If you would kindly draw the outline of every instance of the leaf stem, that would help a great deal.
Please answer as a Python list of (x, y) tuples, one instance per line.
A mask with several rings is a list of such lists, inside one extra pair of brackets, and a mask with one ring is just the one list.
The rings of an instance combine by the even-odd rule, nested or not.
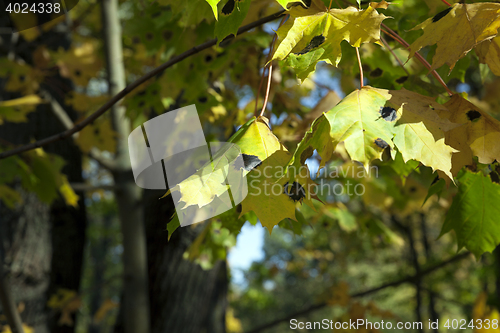
[(362, 66), (359, 50), (359, 47), (354, 48), (356, 49), (357, 58), (359, 66), (360, 74), (360, 87), (363, 88), (364, 84), (364, 78)]
[(268, 101), (270, 90), (272, 74), (272, 70), (273, 68), (272, 61), (269, 66), (268, 73), (268, 77), (266, 93), (265, 98), (262, 109), (259, 116), (262, 117), (265, 111)]
[(452, 5), (445, 0), (440, 0), (448, 6), (450, 6)]
[[(431, 73), (445, 89), (449, 95), (450, 96), (454, 95), (452, 91), (451, 91), (443, 80), (438, 73), (434, 70), (433, 70), (431, 65), (417, 52), (414, 53), (417, 58)], [(405, 47), (407, 49), (409, 49), (409, 44), (394, 31), (382, 23), (381, 26), (385, 29), (381, 29), (381, 31), (388, 35)]]

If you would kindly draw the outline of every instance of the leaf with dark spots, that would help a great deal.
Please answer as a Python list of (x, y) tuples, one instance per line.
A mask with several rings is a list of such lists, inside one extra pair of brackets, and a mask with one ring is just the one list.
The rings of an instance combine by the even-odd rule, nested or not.
[(235, 6), (235, 0), (228, 0), (228, 1), (224, 6), (222, 9), (222, 13), (226, 15), (230, 15), (233, 11)]
[(475, 121), (481, 117), (481, 113), (477, 111), (473, 110), (471, 110), (466, 113), (467, 117), (470, 121)]
[(300, 201), (302, 201), (305, 197), (305, 191), (303, 187), (299, 183), (294, 181), (292, 184), (288, 183), (284, 185), (284, 194), (285, 194), (291, 199), (295, 202)]
[(318, 35), (318, 36), (313, 37), (309, 44), (301, 51), (299, 53), (295, 53), (299, 55), (305, 54), (309, 52), (313, 49), (319, 46), (324, 43), (325, 39), (326, 38), (322, 35)]
[(387, 142), (380, 138), (377, 138), (374, 142), (376, 145), (382, 149), (384, 149), (388, 147), (389, 146)]
[(382, 118), (387, 121), (390, 122), (395, 121), (397, 117), (397, 113), (395, 109), (394, 108), (385, 106), (386, 107), (381, 107), (379, 112)]
[(200, 103), (206, 103), (208, 99), (207, 97), (203, 96), (201, 97), (199, 97), (198, 100)]
[(448, 14), (451, 11), (452, 7), (450, 7), (440, 12), (433, 17), (432, 20), (433, 23), (438, 21)]
[(370, 76), (373, 77), (379, 77), (383, 74), (383, 70), (379, 68), (376, 68), (376, 69), (370, 72)]
[(261, 165), (262, 163), (262, 161), (257, 156), (248, 154), (242, 154), (242, 155), (244, 166), (243, 168), (247, 171), (250, 171), (255, 168)]
[(395, 80), (397, 82), (395, 83), (402, 84), (407, 81), (408, 77), (409, 76), (405, 76), (401, 77)]
[(500, 183), (500, 179), (498, 174), (494, 171), (489, 174), (491, 181), (498, 184)]

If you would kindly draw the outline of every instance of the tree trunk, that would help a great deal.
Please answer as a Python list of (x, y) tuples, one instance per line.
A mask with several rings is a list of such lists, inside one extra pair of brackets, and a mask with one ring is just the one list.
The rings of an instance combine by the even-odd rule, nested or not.
[[(85, 238), (86, 212), (82, 193), (78, 193), (80, 197), (77, 208), (68, 206), (60, 199), (56, 200), (49, 206), (41, 202), (35, 194), (21, 191), (24, 202), (13, 210), (8, 209), (0, 203), (0, 244), (3, 248), (7, 267), (11, 274), (12, 294), (17, 305), (21, 301), (26, 305), (22, 316), (23, 322), (34, 327), (37, 333), (53, 332), (58, 333), (69, 333), (74, 331), (74, 326), (60, 326), (58, 322), (61, 314), (47, 308), (46, 304), (51, 295), (61, 288), (79, 291)], [(0, 137), (14, 144), (24, 144), (34, 138), (39, 139), (61, 132), (64, 128), (54, 115), (49, 104), (40, 104), (34, 112), (28, 115), (28, 123), (5, 123), (0, 128)], [(67, 31), (51, 30), (32, 42), (8, 46), (11, 58), (20, 58), (32, 65), (33, 50), (39, 45), (45, 45), (50, 49), (69, 48), (70, 42)], [(62, 171), (68, 176), (69, 182), (82, 182), (82, 161), (81, 152), (70, 139), (56, 142), (44, 148), (47, 152), (58, 154), (67, 162)], [(41, 83), (41, 87), (51, 93), (65, 109), (74, 122), (77, 114), (64, 104), (65, 94), (72, 89), (72, 82), (56, 75), (47, 80), (51, 85)], [(6, 82), (0, 82), (0, 99), (4, 100), (19, 97), (2, 89)], [(17, 48), (24, 51), (16, 53)]]
[(195, 238), (200, 228), (186, 227), (176, 229), (169, 242), (165, 225), (175, 210), (172, 201), (167, 198), (158, 200), (164, 193), (160, 191), (147, 190), (144, 196), (144, 207), (147, 235), (152, 333), (164, 333), (168, 332), (185, 333), (199, 332), (214, 333), (225, 333), (225, 314), (228, 283), (226, 261), (218, 261), (212, 270), (204, 270), (197, 264), (183, 259), (183, 254)]
[[(115, 183), (120, 187), (115, 193), (123, 237), (124, 291), (122, 303), (123, 310), (124, 332), (129, 333), (149, 333), (149, 310), (146, 241), (142, 208), (140, 204), (142, 190), (135, 184), (132, 173), (127, 140), (131, 130), (129, 121), (125, 114), (125, 107), (115, 104), (111, 109), (113, 126), (118, 135), (115, 159), (115, 168), (112, 172)], [(102, 0), (102, 16), (106, 58), (109, 89), (109, 95), (115, 95), (125, 87), (125, 71), (123, 61), (122, 36), (118, 12), (118, 0)]]

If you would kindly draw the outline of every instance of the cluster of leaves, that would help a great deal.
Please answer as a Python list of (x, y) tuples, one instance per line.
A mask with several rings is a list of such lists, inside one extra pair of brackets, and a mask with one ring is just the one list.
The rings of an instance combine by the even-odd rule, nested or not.
[[(428, 196), (442, 192), (445, 183), (457, 185), (458, 191), (442, 230), (442, 234), (454, 230), (457, 234), (459, 248), (465, 247), (478, 256), (485, 252), (491, 252), (500, 242), (499, 226), (496, 220), (497, 213), (494, 202), (500, 199), (497, 169), (500, 153), (497, 143), (500, 138), (500, 122), (467, 100), (465, 95), (455, 94), (450, 98), (430, 97), (405, 89), (394, 90), (365, 86), (352, 92), (336, 105), (331, 105), (314, 121), (293, 153), (289, 152), (272, 132), (266, 117), (253, 118), (239, 129), (229, 141), (238, 144), (245, 159), (250, 184), (255, 179), (257, 184), (243, 201), (241, 215), (253, 211), (265, 227), (271, 232), (272, 228), (286, 218), (302, 224), (299, 209), (303, 201), (312, 207), (312, 199), (318, 199), (309, 189), (312, 182), (309, 173), (301, 176), (296, 170), (307, 167), (305, 163), (316, 151), (321, 159), (320, 168), (330, 161), (339, 143), (351, 160), (359, 162), (368, 170), (375, 160), (381, 159), (386, 151), (395, 164), (398, 157), (402, 158), (398, 165), (405, 165), (400, 175), (405, 177), (419, 165), (429, 167), (444, 179), (431, 187)], [(353, 7), (330, 9), (322, 0), (312, 0), (309, 6), (280, 2), (288, 11), (289, 18), (276, 32), (278, 37), (272, 60), (280, 60), (283, 67), (291, 67), (301, 81), (313, 75), (319, 61), (338, 66), (342, 57), (342, 41), (347, 41), (353, 48), (368, 43), (381, 44), (380, 25), (388, 17), (377, 12), (388, 8), (388, 2), (372, 3), (364, 10)], [(475, 48), (480, 63), (486, 63), (494, 74), (498, 74), (497, 30), (500, 25), (500, 5), (493, 3), (477, 3), (472, 5), (456, 4), (413, 28), (424, 30), (424, 34), (409, 46), (409, 60), (423, 47), (436, 44), (431, 71), (446, 64), (453, 69), (457, 61)], [(199, 170), (197, 189), (193, 188), (193, 178), (176, 186), (186, 207), (193, 205), (204, 206), (229, 189), (224, 182), (218, 182), (211, 165)], [(268, 168), (285, 170), (282, 174), (270, 176), (262, 171)], [(263, 189), (278, 184), (284, 191), (270, 194)], [(287, 189), (292, 186), (304, 194), (292, 196)], [(219, 17), (215, 30), (217, 36), (218, 26), (231, 25)], [(229, 1), (222, 9), (223, 14), (229, 3), (239, 4), (242, 13), (246, 10), (242, 3)], [(215, 14), (217, 2), (209, 1)]]
[[(492, 202), (499, 199), (497, 162), (500, 152), (496, 144), (500, 135), (500, 123), (483, 110), (486, 105), (477, 100), (473, 103), (464, 95), (455, 94), (450, 98), (438, 95), (445, 90), (425, 75), (425, 69), (415, 60), (419, 51), (432, 60), (431, 68), (443, 75), (452, 69), (450, 80), (464, 81), (469, 67), (482, 69), (481, 80), (499, 74), (498, 29), (500, 23), (498, 3), (454, 4), (443, 11), (434, 1), (427, 1), (428, 9), (414, 0), (390, 5), (385, 1), (343, 8), (331, 8), (331, 1), (316, 0), (299, 2), (287, 1), (266, 2), (245, 0), (198, 0), (196, 4), (166, 0), (148, 1), (121, 7), (124, 20), (124, 58), (129, 82), (178, 53), (215, 36), (218, 40), (218, 45), (170, 68), (153, 83), (148, 82), (127, 96), (123, 103), (135, 126), (168, 108), (185, 103), (196, 103), (203, 122), (212, 129), (210, 139), (233, 142), (239, 146), (246, 162), (244, 175), (259, 186), (250, 189), (237, 215), (244, 220), (255, 215), (270, 232), (276, 224), (297, 231), (306, 223), (301, 212), (303, 205), (313, 207), (313, 200), (320, 199), (309, 189), (315, 184), (309, 171), (302, 174), (296, 170), (307, 169), (306, 161), (320, 157), (320, 167), (340, 157), (359, 162), (368, 170), (377, 159), (392, 160), (397, 177), (405, 179), (415, 169), (431, 168), (443, 179), (430, 186), (429, 195), (444, 192), (444, 185), (457, 186), (458, 193), (449, 214), (443, 227), (443, 233), (453, 230), (457, 233), (459, 246), (465, 246), (477, 255), (493, 249), (500, 241)], [(2, 58), (0, 76), (7, 78), (6, 90), (26, 95), (0, 104), (0, 121), (26, 121), (26, 116), (41, 100), (37, 95), (41, 83), (53, 68), (80, 87), (68, 95), (66, 102), (85, 117), (107, 98), (96, 87), (102, 78), (102, 62), (99, 57), (100, 42), (95, 38), (100, 28), (98, 12), (78, 5), (71, 13), (77, 17), (85, 10), (89, 23), (75, 34), (75, 43), (67, 50), (50, 51), (43, 45), (34, 50), (32, 65)], [(179, 191), (185, 207), (206, 205), (228, 190), (208, 167), (198, 172), (198, 180), (179, 184), (173, 190)], [(311, 111), (301, 102), (312, 91), (323, 66), (317, 64), (322, 62), (342, 68), (340, 87), (347, 95), (341, 102), (328, 100)], [(253, 110), (254, 95), (245, 106), (239, 101), (260, 83), (259, 67), (264, 63), (264, 50), (270, 53), (270, 59), (281, 64), (273, 73), (271, 95), (273, 116), (248, 119)], [(84, 153), (96, 148), (113, 153), (115, 148), (115, 137), (108, 118), (104, 117), (82, 130), (76, 142)], [(230, 42), (223, 39), (236, 32), (240, 26), (283, 8), (289, 16), (277, 30), (276, 46), (269, 48), (272, 36), (263, 29), (256, 29)], [(371, 86), (356, 89), (353, 76), (359, 73), (354, 48), (359, 48), (364, 63), (362, 67)], [(407, 50), (389, 46), (402, 38), (414, 41)], [(34, 40), (40, 35), (30, 28), (20, 33), (25, 40)], [(262, 172), (270, 167), (283, 172), (269, 177)], [(275, 186), (280, 189), (277, 195), (266, 195), (264, 189)], [(408, 57), (407, 66), (397, 66), (400, 57)], [(344, 208), (338, 207), (335, 216), (348, 216)], [(387, 32), (391, 39), (384, 44), (380, 31)], [(174, 221), (167, 226), (170, 233), (180, 224)], [(479, 194), (492, 200), (469, 200)], [(487, 105), (498, 103), (492, 92)], [(7, 200), (9, 190), (3, 190), (2, 199)], [(51, 188), (61, 189), (61, 181)], [(5, 182), (11, 181), (13, 176), (5, 176)]]

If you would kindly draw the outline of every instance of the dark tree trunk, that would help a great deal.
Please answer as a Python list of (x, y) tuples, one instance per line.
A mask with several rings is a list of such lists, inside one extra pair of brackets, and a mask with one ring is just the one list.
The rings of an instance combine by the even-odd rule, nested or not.
[[(12, 211), (0, 204), (0, 244), (3, 245), (7, 267), (11, 272), (11, 279), (14, 301), (26, 303), (25, 311), (21, 314), (23, 321), (30, 326), (34, 326), (37, 333), (52, 332), (59, 333), (74, 332), (74, 326), (58, 326), (59, 314), (46, 307), (47, 302), (51, 295), (61, 288), (79, 291), (82, 267), (86, 220), (86, 214), (83, 199), (83, 193), (77, 193), (80, 197), (77, 208), (66, 205), (61, 198), (56, 200), (49, 206), (39, 201), (35, 194), (23, 192), (24, 203)], [(52, 112), (50, 104), (40, 104), (34, 112), (28, 115), (29, 122), (16, 124), (6, 123), (0, 126), (0, 138), (14, 144), (24, 144), (34, 139), (40, 139), (60, 132), (64, 129)], [(82, 182), (82, 154), (70, 138), (48, 145), (44, 150), (60, 155), (66, 162), (63, 171), (71, 182)], [(32, 64), (32, 51), (39, 45), (46, 45), (50, 48), (69, 47), (69, 41), (65, 32), (52, 32), (43, 35), (31, 43), (22, 42), (14, 47), (9, 47), (15, 57)], [(77, 117), (74, 111), (64, 105), (65, 96), (72, 88), (72, 82), (57, 76), (47, 81), (51, 84), (41, 84), (63, 106), (73, 120)], [(20, 97), (11, 93), (5, 92), (3, 88), (5, 82), (0, 82), (0, 100)]]
[(149, 277), (152, 333), (164, 333), (168, 332), (185, 333), (199, 332), (216, 333), (225, 333), (225, 317), (226, 299), (228, 286), (226, 262), (222, 261), (217, 262), (213, 269), (205, 271), (198, 265), (182, 258), (183, 254), (199, 232), (199, 228), (185, 227), (176, 229), (169, 242), (166, 227), (166, 223), (175, 211), (170, 199), (158, 199), (164, 194), (160, 191), (144, 191), (144, 207), (148, 249)]

